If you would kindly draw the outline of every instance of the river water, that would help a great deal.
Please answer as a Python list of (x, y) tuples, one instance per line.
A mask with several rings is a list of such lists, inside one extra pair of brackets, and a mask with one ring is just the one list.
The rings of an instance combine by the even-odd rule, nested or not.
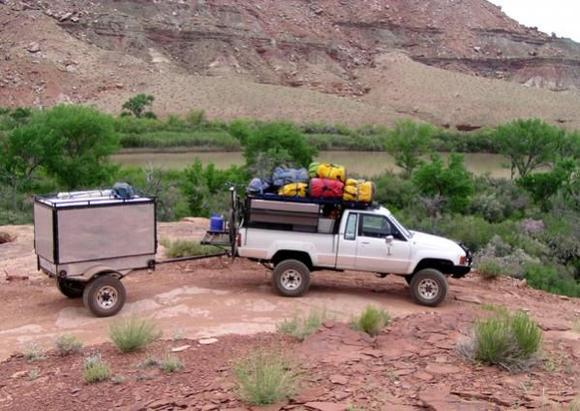
[[(244, 163), (242, 153), (238, 152), (177, 152), (173, 153), (167, 152), (125, 152), (113, 156), (113, 161), (119, 164), (144, 167), (151, 166), (166, 169), (182, 169), (188, 166), (197, 158), (204, 164), (214, 163), (219, 168), (226, 168), (232, 165), (240, 165)], [(336, 151), (320, 152), (318, 160), (344, 165), (350, 173), (371, 177), (380, 174), (386, 170), (399, 171), (391, 156), (383, 152), (358, 152)], [(466, 167), (472, 172), (479, 175), (487, 173), (494, 177), (501, 177), (508, 178), (510, 174), (509, 169), (505, 168), (506, 159), (500, 155), (477, 153), (464, 154)], [(443, 153), (442, 157), (447, 158), (447, 154)]]

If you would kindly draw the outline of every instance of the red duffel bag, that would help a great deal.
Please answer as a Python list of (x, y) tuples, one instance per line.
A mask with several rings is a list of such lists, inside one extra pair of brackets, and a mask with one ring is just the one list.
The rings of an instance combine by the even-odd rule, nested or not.
[(344, 184), (339, 180), (316, 178), (310, 179), (310, 196), (314, 198), (322, 198), (337, 199), (342, 198), (344, 190)]

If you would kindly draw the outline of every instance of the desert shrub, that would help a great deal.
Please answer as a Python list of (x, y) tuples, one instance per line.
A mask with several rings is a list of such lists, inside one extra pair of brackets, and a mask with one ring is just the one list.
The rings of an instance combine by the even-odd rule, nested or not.
[(188, 125), (195, 128), (203, 126), (207, 121), (206, 114), (204, 110), (190, 110), (188, 114), (186, 115), (185, 119)]
[(65, 356), (81, 352), (83, 345), (81, 341), (76, 337), (72, 335), (62, 335), (56, 338), (55, 345), (57, 351), (61, 356)]
[(37, 379), (40, 375), (40, 370), (37, 368), (33, 368), (29, 370), (27, 374), (27, 377), (29, 381), (33, 381)]
[(199, 241), (189, 240), (178, 240), (172, 241), (162, 238), (161, 243), (166, 249), (165, 253), (168, 258), (177, 258), (193, 256), (198, 256), (212, 254), (217, 254), (220, 250), (220, 248), (209, 245), (202, 245)]
[(494, 279), (502, 275), (502, 268), (500, 264), (497, 259), (491, 258), (483, 258), (477, 265), (477, 270), (481, 276), (485, 279)]
[(95, 353), (85, 359), (83, 370), (83, 377), (86, 383), (91, 384), (101, 382), (107, 380), (110, 376), (110, 371), (109, 367), (102, 359), (100, 353)]
[(31, 362), (39, 361), (45, 359), (45, 354), (41, 346), (36, 343), (32, 342), (24, 345), (22, 352), (22, 354), (26, 361)]
[(148, 320), (132, 317), (127, 319), (118, 321), (114, 323), (110, 326), (109, 333), (110, 339), (119, 350), (124, 353), (133, 352), (142, 349), (158, 338), (159, 338), (161, 334), (154, 323)]
[(298, 316), (297, 314), (290, 319), (286, 319), (277, 326), (278, 331), (282, 333), (296, 338), (302, 341), (309, 336), (315, 333), (321, 326), (326, 316), (325, 311), (313, 310), (305, 317)]
[(397, 209), (404, 209), (416, 202), (416, 197), (417, 191), (411, 180), (401, 178), (400, 176), (391, 172), (386, 172), (374, 178), (376, 188), (375, 199), (378, 203)]
[(366, 333), (371, 336), (375, 336), (379, 334), (383, 328), (387, 326), (390, 322), (391, 318), (388, 312), (382, 309), (369, 305), (365, 309), (359, 316), (353, 319), (351, 325), (353, 329), (365, 332)]
[(580, 297), (580, 283), (575, 280), (573, 275), (568, 272), (565, 267), (555, 265), (533, 264), (529, 264), (525, 270), (524, 277), (526, 278), (528, 285), (534, 288), (557, 294), (573, 297)]
[(512, 370), (524, 368), (528, 366), (540, 347), (542, 339), (542, 332), (536, 323), (524, 312), (511, 313), (507, 311), (497, 311), (492, 316), (476, 321), (474, 328), (473, 343), (473, 356), (475, 360), (488, 364), (500, 366)]
[(240, 397), (245, 401), (254, 405), (266, 405), (275, 403), (285, 399), (295, 392), (297, 381), (297, 376), (292, 370), (289, 363), (280, 353), (258, 350), (250, 354), (246, 357), (236, 363), (234, 370)]
[(423, 165), (417, 169), (413, 176), (413, 182), (422, 194), (433, 197), (440, 196), (446, 200), (446, 208), (453, 212), (463, 212), (470, 203), (470, 198), (474, 191), (474, 188), (470, 173), (465, 169), (462, 155), (452, 154), (449, 158), (448, 166), (444, 167), (443, 160), (438, 156), (432, 156), (431, 162)]
[(168, 374), (172, 373), (177, 372), (183, 369), (183, 365), (181, 361), (175, 356), (171, 355), (167, 355), (160, 363), (159, 366), (162, 371)]

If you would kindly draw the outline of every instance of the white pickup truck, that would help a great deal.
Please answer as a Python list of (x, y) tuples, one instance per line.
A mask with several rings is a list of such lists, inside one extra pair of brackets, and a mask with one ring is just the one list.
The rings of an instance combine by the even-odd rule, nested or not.
[(436, 306), (445, 299), (448, 287), (446, 276), (463, 277), (470, 271), (472, 259), (469, 250), (456, 242), (440, 237), (408, 230), (384, 207), (352, 205), (340, 203), (331, 204), (306, 200), (284, 200), (277, 198), (246, 198), (237, 233), (237, 256), (266, 263), (273, 268), (273, 286), (281, 295), (295, 297), (303, 295), (309, 288), (312, 272), (319, 270), (350, 270), (375, 273), (382, 277), (391, 274), (404, 276), (410, 286), (411, 295), (418, 304)]

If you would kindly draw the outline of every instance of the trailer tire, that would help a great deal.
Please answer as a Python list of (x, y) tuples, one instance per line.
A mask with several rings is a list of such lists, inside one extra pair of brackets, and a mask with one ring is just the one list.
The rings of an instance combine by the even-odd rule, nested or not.
[(69, 280), (65, 278), (56, 278), (56, 285), (59, 291), (66, 297), (71, 299), (75, 299), (82, 298), (83, 294), (86, 284), (82, 282), (78, 281)]
[(116, 315), (124, 306), (126, 298), (126, 291), (120, 279), (110, 274), (107, 274), (94, 278), (86, 287), (83, 294), (83, 302), (86, 308), (92, 312), (97, 317), (107, 317)]
[(413, 275), (410, 284), (410, 292), (412, 297), (418, 304), (426, 306), (434, 307), (443, 302), (447, 294), (448, 288), (447, 278), (439, 271), (435, 269), (428, 268), (419, 271)]
[(291, 259), (287, 260), (283, 260), (276, 265), (273, 271), (273, 285), (275, 289), (280, 295), (288, 297), (300, 297), (307, 291), (310, 285), (310, 270), (303, 262), (296, 260)]

